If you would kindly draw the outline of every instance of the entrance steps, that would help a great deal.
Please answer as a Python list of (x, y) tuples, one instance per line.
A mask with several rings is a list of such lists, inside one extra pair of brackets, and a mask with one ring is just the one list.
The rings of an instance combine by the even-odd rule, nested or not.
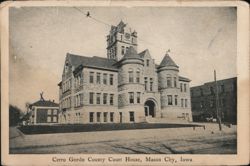
[(151, 123), (174, 123), (183, 124), (187, 124), (191, 123), (186, 120), (180, 119), (175, 119), (175, 120), (167, 118), (163, 118), (157, 117), (147, 116), (146, 118), (146, 122)]

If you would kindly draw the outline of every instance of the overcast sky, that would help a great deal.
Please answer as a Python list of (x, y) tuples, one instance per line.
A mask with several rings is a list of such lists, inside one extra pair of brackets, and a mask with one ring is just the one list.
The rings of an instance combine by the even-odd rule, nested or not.
[[(155, 59), (156, 63), (160, 63), (167, 50), (171, 50), (170, 55), (180, 68), (180, 75), (191, 79), (191, 86), (199, 85), (213, 80), (213, 70), (217, 69), (217, 78), (222, 79), (236, 76), (236, 57), (237, 21), (236, 8), (224, 7), (140, 7), (133, 8), (117, 7), (96, 7), (86, 8), (79, 8), (85, 13), (89, 10), (91, 15), (97, 19), (109, 24), (116, 25), (122, 20), (138, 32), (138, 52), (149, 49), (151, 56)], [(20, 8), (11, 8), (10, 13), (10, 103), (24, 109), (26, 102), (34, 102), (40, 99), (39, 93), (43, 90), (45, 99), (55, 99), (58, 103), (58, 88), (57, 84), (60, 82), (65, 58), (67, 52), (87, 56), (97, 56), (106, 57), (106, 35), (109, 33), (110, 27), (94, 20), (86, 17), (76, 9), (72, 7), (25, 7)]]

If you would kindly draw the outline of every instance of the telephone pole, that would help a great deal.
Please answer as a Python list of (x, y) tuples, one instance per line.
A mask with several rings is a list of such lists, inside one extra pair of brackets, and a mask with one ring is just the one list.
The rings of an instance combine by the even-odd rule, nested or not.
[(221, 132), (222, 128), (221, 123), (221, 118), (219, 113), (219, 109), (218, 94), (218, 87), (216, 77), (216, 70), (214, 70), (214, 74), (215, 88), (215, 95), (216, 105), (216, 109), (217, 121), (219, 125), (219, 129)]

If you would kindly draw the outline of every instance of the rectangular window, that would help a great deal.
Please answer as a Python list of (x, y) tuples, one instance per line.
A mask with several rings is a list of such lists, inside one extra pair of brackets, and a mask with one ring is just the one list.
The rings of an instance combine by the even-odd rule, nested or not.
[(181, 84), (180, 82), (180, 89), (182, 93), (183, 91), (182, 82)]
[(168, 95), (168, 105), (173, 105), (172, 100), (172, 95)]
[(210, 100), (210, 107), (214, 107), (214, 100)]
[(140, 103), (140, 94), (142, 93), (138, 92), (137, 93), (137, 103)]
[(200, 88), (200, 95), (203, 96), (203, 90), (204, 89)]
[(184, 102), (182, 98), (181, 101), (181, 107), (184, 107)]
[(110, 112), (110, 122), (114, 122), (114, 113), (112, 112)]
[(150, 91), (153, 91), (153, 78), (150, 78)]
[(224, 86), (225, 85), (220, 85), (220, 92), (223, 93), (224, 93), (224, 89), (225, 91)]
[(145, 90), (147, 90), (147, 84), (148, 80), (147, 82), (147, 77), (144, 77)]
[(107, 74), (103, 74), (103, 84), (107, 85)]
[(201, 101), (200, 103), (200, 107), (203, 108), (204, 108), (204, 101)]
[(89, 114), (89, 122), (93, 122), (94, 120), (94, 114), (95, 113), (91, 112)]
[(133, 71), (131, 69), (129, 72), (129, 83), (133, 83)]
[(170, 82), (172, 82), (171, 77), (167, 77), (167, 87), (172, 87), (172, 83)]
[(146, 62), (146, 66), (149, 66), (149, 59), (147, 59)]
[(79, 104), (78, 101), (78, 95), (76, 95), (75, 98), (75, 105), (77, 108)]
[(137, 71), (136, 74), (136, 82), (139, 83), (140, 83), (140, 71)]
[(122, 46), (121, 54), (124, 55), (125, 53), (125, 48), (126, 47)]
[(53, 114), (56, 115), (57, 115), (57, 110), (55, 110), (57, 109), (53, 110)]
[[(83, 106), (83, 94), (80, 94), (80, 106)], [(70, 100), (71, 101), (71, 100)], [(71, 102), (70, 103), (71, 103)]]
[(221, 107), (224, 107), (225, 105), (225, 99), (223, 99), (225, 98), (221, 99)]
[(128, 51), (129, 47), (126, 47), (126, 53)]
[(49, 115), (47, 118), (47, 122), (50, 123), (51, 121), (51, 117)]
[(107, 98), (108, 94), (107, 93), (103, 93), (103, 104), (107, 104)]
[(184, 84), (184, 92), (186, 92), (187, 91), (186, 84)]
[(214, 90), (213, 87), (210, 87), (210, 93), (213, 94), (214, 94)]
[(178, 97), (179, 96), (175, 95), (175, 105), (178, 105)]
[(96, 83), (99, 84), (101, 83), (101, 73), (97, 73)]
[(110, 74), (110, 78), (109, 76), (110, 80), (110, 85), (113, 85), (113, 74)]
[(55, 122), (57, 122), (57, 117), (55, 116), (53, 116), (53, 122), (57, 123)]
[(187, 99), (185, 99), (185, 107), (187, 107)]
[(130, 122), (134, 122), (134, 112), (129, 112), (130, 118)]
[(174, 87), (177, 87), (177, 79), (178, 78), (174, 77)]
[(107, 114), (109, 113), (105, 112), (104, 113), (104, 122), (107, 122)]
[(94, 93), (90, 92), (89, 95), (89, 104), (93, 104), (94, 98)]
[(114, 99), (114, 94), (110, 94), (110, 105), (113, 105), (113, 99), (114, 101), (113, 97)]
[(129, 92), (129, 103), (134, 103), (134, 93), (133, 92)]
[(97, 122), (100, 122), (101, 112), (97, 112)]
[(96, 95), (96, 104), (100, 104), (100, 99), (101, 95), (102, 94), (98, 93)]
[(89, 78), (89, 82), (92, 83), (94, 83), (94, 72), (90, 72)]
[(47, 115), (51, 115), (51, 110), (49, 108), (47, 111)]

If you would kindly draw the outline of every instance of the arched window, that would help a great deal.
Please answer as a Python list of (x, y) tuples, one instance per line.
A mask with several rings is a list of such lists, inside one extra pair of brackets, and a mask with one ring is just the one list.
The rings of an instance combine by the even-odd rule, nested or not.
[(177, 77), (174, 77), (174, 87), (177, 87)]
[(123, 45), (121, 48), (121, 54), (124, 55), (125, 53), (125, 47)]
[(133, 74), (133, 70), (131, 69), (130, 68), (128, 72), (129, 76), (129, 83), (133, 83), (134, 81)]
[(79, 94), (78, 97), (78, 106), (80, 106), (80, 99), (81, 99)]
[(167, 76), (167, 87), (172, 87), (172, 80), (171, 76)]
[(140, 69), (137, 69), (136, 74), (136, 83), (140, 83)]

